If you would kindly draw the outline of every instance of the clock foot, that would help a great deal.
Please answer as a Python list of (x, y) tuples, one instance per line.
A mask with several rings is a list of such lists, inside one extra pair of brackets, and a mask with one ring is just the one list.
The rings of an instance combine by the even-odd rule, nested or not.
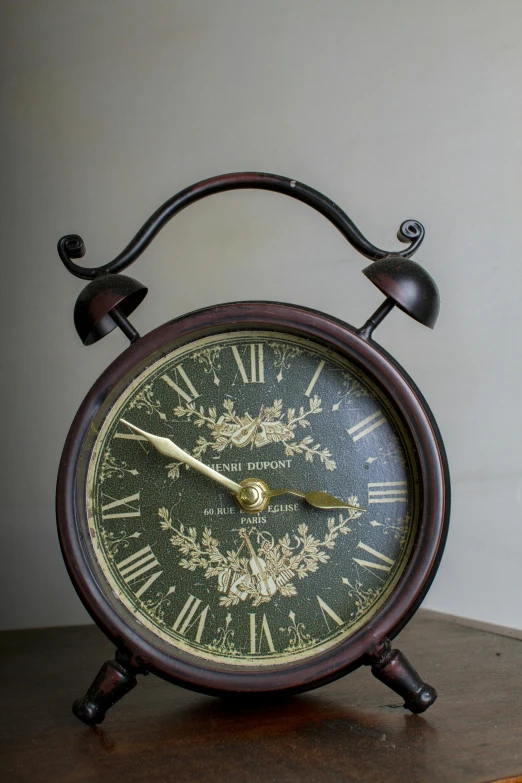
[(82, 721), (88, 725), (93, 726), (99, 724), (104, 720), (107, 710), (111, 707), (136, 686), (137, 682), (135, 674), (147, 673), (145, 670), (134, 665), (121, 653), (117, 650), (115, 660), (105, 662), (84, 697), (76, 700), (72, 708), (74, 714)]
[(371, 656), (370, 662), (372, 674), (404, 699), (404, 708), (416, 714), (424, 712), (437, 699), (437, 692), (433, 687), (424, 682), (405, 656), (400, 650), (391, 649), (391, 642), (387, 638), (379, 656)]

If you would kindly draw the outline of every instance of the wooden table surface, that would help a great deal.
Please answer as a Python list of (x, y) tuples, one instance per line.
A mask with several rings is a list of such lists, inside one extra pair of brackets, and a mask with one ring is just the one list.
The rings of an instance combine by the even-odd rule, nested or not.
[(426, 681), (438, 688), (439, 699), (425, 714), (416, 717), (403, 710), (401, 699), (371, 676), (368, 667), (313, 692), (274, 703), (233, 704), (178, 688), (152, 676), (139, 678), (139, 686), (112, 709), (101, 727), (89, 728), (78, 721), (71, 712), (71, 702), (85, 691), (103, 661), (113, 657), (113, 648), (96, 627), (87, 626), (4, 632), (0, 635), (0, 691), (3, 707), (0, 734), (0, 781), (83, 783), (87, 781), (192, 781), (287, 783), (295, 781), (365, 783), (473, 782), (522, 778), (522, 734), (522, 640), (508, 630), (475, 627), (451, 617), (425, 611), (419, 613), (393, 644), (402, 649)]

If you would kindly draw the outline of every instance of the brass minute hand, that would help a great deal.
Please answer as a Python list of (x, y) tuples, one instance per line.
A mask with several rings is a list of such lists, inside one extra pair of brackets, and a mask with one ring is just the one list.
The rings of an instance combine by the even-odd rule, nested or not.
[[(155, 435), (147, 432), (125, 420), (121, 419), (120, 421), (138, 434), (144, 437), (163, 455), (178, 460), (187, 464), (203, 474), (221, 484), (234, 493), (242, 509), (246, 511), (257, 512), (265, 508), (271, 498), (282, 494), (289, 493), (302, 498), (309, 504), (320, 509), (327, 509), (344, 508), (362, 511), (366, 510), (347, 503), (325, 492), (318, 492), (302, 493), (291, 489), (271, 490), (264, 483), (254, 479), (247, 479), (239, 484), (230, 479), (226, 476), (211, 468), (177, 446), (171, 439)], [(249, 491), (254, 493), (257, 498), (252, 496)]]
[(239, 494), (242, 490), (241, 485), (235, 482), (201, 462), (194, 457), (177, 446), (173, 441), (168, 438), (157, 436), (147, 432), (121, 418), (121, 422), (133, 430), (147, 439), (156, 449), (160, 453), (166, 456), (176, 459), (189, 465), (208, 477), (218, 482), (236, 494)]

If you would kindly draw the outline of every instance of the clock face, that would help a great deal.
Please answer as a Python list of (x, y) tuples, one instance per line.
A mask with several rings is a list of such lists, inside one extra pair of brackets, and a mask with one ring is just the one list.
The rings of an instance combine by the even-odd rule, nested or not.
[[(190, 653), (209, 663), (261, 669), (313, 657), (337, 645), (366, 623), (389, 597), (409, 558), (419, 518), (418, 475), (412, 442), (391, 400), (357, 365), (320, 344), (285, 333), (265, 330), (225, 332), (169, 350), (168, 346), (124, 382), (101, 408), (86, 472), (86, 503), (89, 543), (102, 585), (135, 616), (137, 622), (180, 654)], [(122, 420), (150, 434), (167, 438), (208, 466), (237, 482), (246, 478), (262, 479), (271, 490), (288, 488), (300, 492), (325, 491), (360, 509), (319, 510), (291, 493), (274, 497), (260, 513), (247, 513), (236, 504), (233, 492), (181, 462), (165, 456)]]

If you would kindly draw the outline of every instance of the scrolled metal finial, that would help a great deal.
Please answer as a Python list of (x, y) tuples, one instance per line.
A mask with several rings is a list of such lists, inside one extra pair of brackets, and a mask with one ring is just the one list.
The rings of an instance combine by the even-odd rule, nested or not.
[[(321, 193), (298, 181), (277, 175), (255, 172), (241, 172), (217, 176), (197, 183), (179, 192), (161, 206), (146, 222), (123, 251), (110, 262), (95, 268), (86, 268), (74, 263), (72, 259), (82, 257), (85, 252), (84, 241), (77, 235), (63, 236), (58, 243), (58, 253), (67, 270), (79, 278), (91, 280), (100, 275), (120, 272), (132, 264), (139, 257), (169, 220), (186, 207), (210, 195), (237, 189), (258, 189), (281, 193), (307, 204), (328, 219), (357, 251), (370, 260), (375, 261), (389, 256), (390, 252), (379, 248), (369, 242), (345, 212), (336, 204)], [(401, 225), (398, 235), (400, 241), (409, 245), (395, 255), (407, 258), (414, 254), (424, 239), (424, 229), (418, 221), (408, 220)]]
[[(398, 240), (404, 243), (410, 243), (415, 244), (415, 250), (419, 247), (423, 240), (425, 235), (425, 230), (423, 225), (419, 221), (413, 220), (406, 220), (401, 225), (397, 233)], [(408, 255), (413, 254), (412, 251)], [(408, 249), (411, 251), (411, 247)]]
[(86, 247), (83, 238), (76, 234), (62, 236), (58, 242), (57, 247), (59, 256), (67, 270), (73, 275), (82, 279), (93, 280), (97, 275), (97, 270), (84, 267), (74, 263), (71, 259), (82, 258), (86, 252)]
[[(85, 244), (82, 238), (76, 234), (70, 234), (62, 237), (58, 243), (58, 254), (67, 268), (71, 258), (80, 258), (84, 256), (86, 251)], [(78, 267), (78, 269), (83, 269), (82, 267)]]

